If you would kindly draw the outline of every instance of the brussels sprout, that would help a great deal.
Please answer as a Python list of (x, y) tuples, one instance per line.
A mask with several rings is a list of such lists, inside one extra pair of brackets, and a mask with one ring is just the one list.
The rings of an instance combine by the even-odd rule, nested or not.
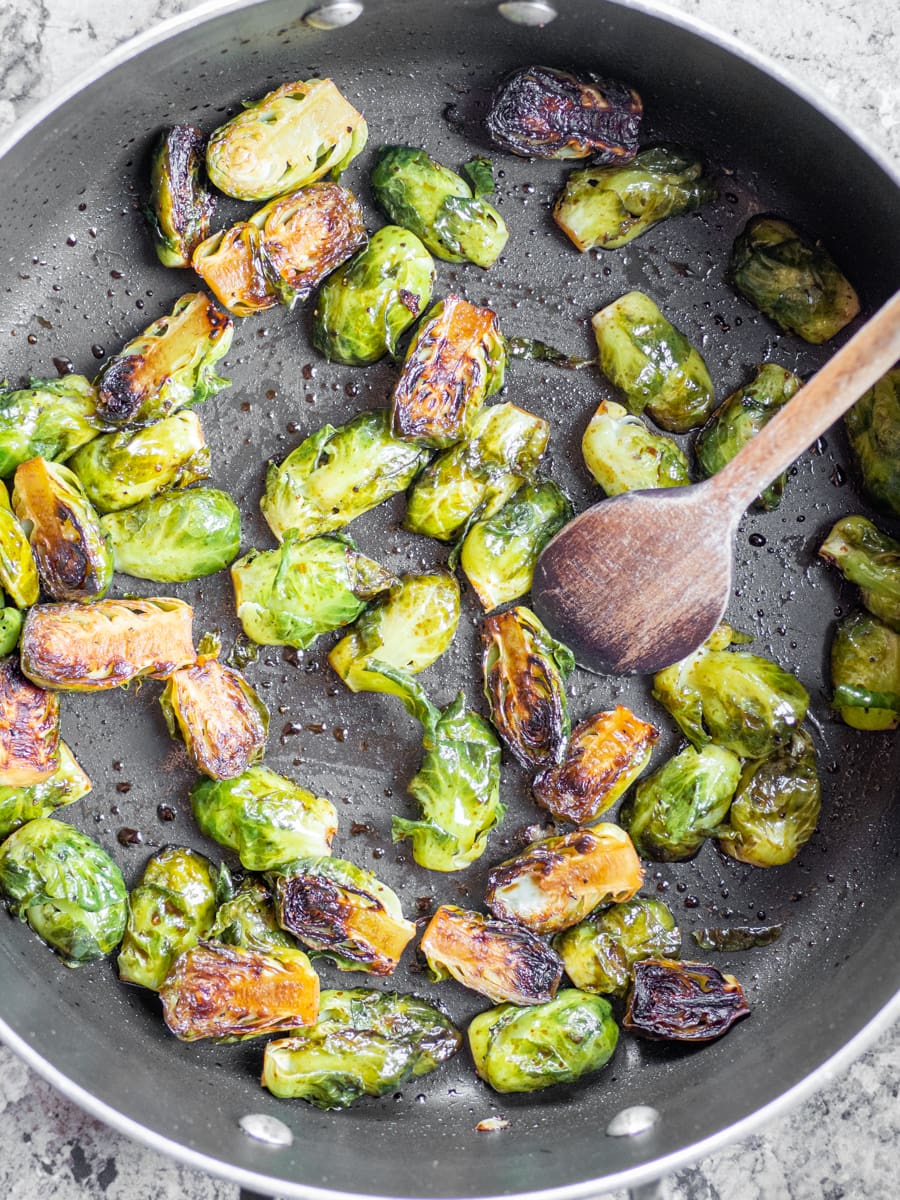
[(395, 577), (373, 560), (358, 552), (348, 539), (328, 535), (303, 542), (294, 531), (286, 531), (281, 548), (273, 551), (251, 551), (231, 567), (238, 616), (246, 635), (257, 643), (265, 645), (289, 645), (302, 649), (310, 645), (319, 634), (348, 625), (361, 613), (367, 602), (396, 584)]
[(208, 1038), (218, 1042), (233, 1042), (291, 1030), (296, 1026), (314, 1023), (318, 1013), (319, 981), (306, 955), (302, 951), (284, 949), (276, 956), (202, 939), (177, 957), (170, 971), (158, 988), (166, 1024), (179, 1040), (187, 1042)]
[(210, 223), (216, 207), (214, 195), (205, 187), (204, 155), (205, 138), (200, 129), (181, 123), (161, 132), (153, 153), (151, 173), (151, 194), (146, 213), (159, 260), (166, 266), (178, 268), (189, 267), (192, 253), (196, 246), (208, 236)]
[(76, 760), (70, 748), (60, 740), (59, 745), (59, 767), (42, 781), (30, 785), (0, 786), (0, 841), (27, 822), (36, 818), (50, 816), (56, 809), (75, 802), (91, 791), (91, 782)]
[(819, 555), (835, 565), (847, 580), (859, 586), (861, 603), (874, 615), (894, 630), (900, 633), (900, 543), (880, 530), (863, 515), (852, 515), (840, 519), (831, 530), (819, 550)]
[(20, 609), (12, 607), (0, 607), (0, 657), (12, 654), (17, 648), (24, 621), (24, 615)]
[(210, 181), (225, 194), (241, 200), (265, 200), (295, 190), (330, 173), (338, 175), (365, 146), (368, 128), (363, 117), (343, 96), (330, 78), (285, 83), (256, 102), (246, 103), (243, 111), (213, 132), (208, 143), (206, 160)]
[(0, 660), (0, 786), (15, 788), (39, 784), (51, 778), (60, 768), (59, 737), (59, 696), (36, 686), (23, 675), (15, 655)]
[(785, 221), (764, 214), (752, 217), (734, 243), (729, 268), (730, 281), (748, 301), (782, 328), (813, 344), (820, 344), (832, 338), (858, 314), (860, 307), (856, 292), (823, 246), (806, 238)]
[(283, 950), (296, 951), (298, 946), (294, 938), (278, 926), (273, 900), (265, 883), (257, 877), (246, 876), (235, 894), (219, 904), (208, 937), (214, 941), (248, 950), (252, 950), (278, 958)]
[(233, 336), (233, 322), (202, 293), (185, 293), (175, 304), (171, 313), (158, 319), (106, 363), (95, 381), (97, 388), (97, 408), (102, 415), (114, 424), (130, 423), (143, 424), (158, 420), (185, 406), (202, 402), (230, 385), (230, 381), (215, 374), (215, 364), (228, 352)]
[[(844, 421), (853, 458), (860, 473), (865, 490), (874, 504), (883, 511), (900, 517), (900, 366), (884, 375), (845, 415)], [(2, 394), (0, 394), (0, 413), (2, 413)]]
[(715, 404), (713, 387), (705, 361), (684, 335), (669, 322), (649, 296), (633, 290), (597, 312), (592, 320), (602, 370), (611, 383), (625, 393), (627, 409), (637, 416), (645, 410), (655, 423), (670, 432), (682, 433), (706, 422)]
[(328, 656), (329, 663), (352, 692), (371, 691), (398, 694), (397, 686), (378, 671), (368, 671), (368, 662), (373, 659), (408, 674), (415, 675), (429, 667), (446, 651), (453, 639), (459, 622), (460, 590), (456, 579), (443, 570), (428, 574), (404, 576), (394, 588), (365, 611), (348, 634), (335, 645)]
[(450, 262), (470, 261), (483, 268), (489, 268), (501, 253), (508, 239), (508, 229), (501, 215), (482, 197), (494, 190), (490, 164), (480, 160), (488, 169), (474, 168), (479, 185), (484, 175), (485, 190), (477, 185), (474, 189), (457, 174), (435, 161), (422, 149), (400, 146), (384, 146), (378, 153), (371, 177), (371, 183), (376, 202), (391, 221), (414, 232), (435, 257)]
[(624, 997), (630, 985), (634, 964), (646, 958), (679, 957), (681, 942), (681, 933), (670, 910), (662, 901), (638, 897), (594, 914), (577, 925), (557, 935), (553, 940), (553, 947), (560, 954), (567, 975), (578, 988), (586, 991)]
[(450, 978), (498, 1003), (506, 1001), (519, 1005), (543, 1004), (556, 994), (562, 975), (563, 965), (558, 955), (533, 934), (515, 923), (491, 920), (476, 912), (466, 911), (451, 905), (443, 905), (435, 912), (422, 937), (419, 951), (425, 956), (431, 977), (436, 981)]
[(688, 746), (639, 784), (631, 798), (624, 803), (618, 819), (628, 831), (641, 856), (657, 861), (678, 861), (693, 857), (725, 818), (741, 776), (741, 762), (735, 753), (716, 745), (707, 743), (698, 749)]
[(145, 676), (164, 678), (177, 669), (196, 661), (191, 629), (193, 612), (191, 606), (175, 598), (159, 598), (103, 600), (85, 604), (46, 604), (33, 607), (27, 615), (21, 639), (22, 670), (35, 684), (65, 691), (90, 692), (122, 686)]
[(643, 721), (624, 706), (619, 705), (613, 710), (599, 713), (580, 723), (572, 733), (560, 763), (547, 765), (533, 780), (533, 795), (539, 804), (557, 818), (581, 825), (593, 822), (623, 795), (646, 767), (659, 734), (653, 725)]
[(744, 651), (730, 651), (726, 648), (738, 638), (729, 626), (722, 623), (696, 652), (654, 676), (653, 695), (671, 714), (689, 741), (698, 748), (712, 741), (742, 757), (763, 758), (788, 741), (805, 717), (809, 701), (808, 693), (795, 677), (767, 659)]
[(170, 492), (144, 500), (124, 511), (109, 513), (102, 518), (100, 524), (110, 546), (116, 571), (138, 578), (159, 582), (182, 582), (212, 574), (231, 564), (240, 550), (241, 526), (239, 509), (229, 495), (217, 489), (200, 487)]
[(222, 845), (236, 851), (243, 866), (248, 870), (261, 871), (275, 868), (299, 858), (329, 854), (332, 841), (337, 829), (337, 813), (331, 802), (319, 797), (267, 768), (258, 765), (251, 767), (239, 776), (225, 781), (200, 780), (193, 787), (190, 798), (193, 814), (202, 832)]
[(597, 163), (623, 162), (633, 158), (637, 150), (639, 128), (643, 110), (641, 99), (634, 90), (621, 83), (589, 74), (580, 77), (554, 68), (534, 65), (513, 70), (503, 78), (495, 89), (485, 124), (493, 143), (520, 156), (559, 159), (581, 159), (591, 157)]
[(228, 889), (227, 877), (199, 852), (183, 847), (169, 846), (155, 853), (147, 863), (141, 881), (129, 895), (127, 926), (118, 957), (119, 979), (157, 991), (179, 955), (208, 934), (216, 914), (217, 902)]
[(585, 463), (594, 478), (609, 497), (633, 490), (683, 486), (690, 483), (687, 457), (674, 441), (665, 435), (651, 432), (640, 417), (630, 414), (623, 406), (611, 401), (602, 401), (583, 434), (582, 451)]
[(392, 393), (392, 427), (397, 436), (420, 444), (444, 449), (470, 436), (475, 416), (486, 399), (502, 388), (507, 360), (505, 344), (497, 325), (496, 314), (490, 308), (480, 308), (451, 293), (432, 307), (422, 320), (408, 348), (401, 373)]
[(623, 1029), (647, 1038), (693, 1042), (708, 1042), (725, 1034), (737, 1020), (748, 1015), (750, 1011), (740, 985), (734, 976), (723, 974), (713, 967), (697, 962), (676, 962), (665, 959), (647, 959), (635, 964), (633, 981), (623, 1022)]
[[(802, 386), (802, 380), (790, 371), (773, 363), (760, 365), (753, 380), (730, 395), (715, 411), (699, 433), (694, 448), (699, 466), (706, 477), (712, 476), (726, 465), (748, 441), (766, 425)], [(771, 512), (779, 506), (786, 481), (785, 471), (755, 500), (755, 508)]]
[(831, 649), (831, 676), (834, 692), (833, 705), (846, 725), (862, 730), (892, 730), (900, 726), (900, 635), (879, 620), (865, 613), (857, 612), (838, 623)]
[(550, 423), (507, 402), (480, 409), (473, 419), (470, 437), (438, 455), (425, 469), (415, 482), (408, 496), (405, 526), (410, 531), (445, 540), (453, 539), (477, 511), (484, 520), (494, 515), (515, 492), (524, 480), (532, 475), (548, 444)]
[(12, 389), (0, 384), (0, 477), (8, 478), (20, 464), (38, 456), (53, 461), (64, 461), (78, 448), (110, 427), (98, 410), (96, 389), (85, 377), (72, 374), (53, 381), (32, 380), (27, 389)]
[(120, 870), (100, 845), (68, 824), (42, 816), (27, 822), (0, 845), (0, 888), (12, 914), (27, 922), (35, 933), (51, 946), (68, 966), (77, 967), (104, 957), (118, 945), (126, 928), (127, 894)]
[(270, 874), (279, 924), (315, 953), (331, 958), (341, 970), (361, 970), (377, 975), (389, 975), (397, 966), (406, 946), (415, 934), (415, 925), (404, 918), (398, 896), (371, 872), (341, 859), (305, 857), (286, 865), (282, 871)]
[(477, 520), (469, 526), (459, 552), (460, 565), (487, 612), (530, 591), (536, 561), (548, 540), (575, 515), (571, 502), (553, 481), (545, 480), (537, 483), (526, 483), (490, 518)]
[(304, 539), (338, 530), (360, 515), (407, 487), (428, 460), (428, 452), (393, 436), (390, 429), (390, 415), (387, 409), (361, 413), (339, 428), (327, 425), (305, 439), (280, 465), (270, 464), (267, 472), (266, 487), (260, 506), (269, 527), (280, 541), (287, 530), (294, 530)]
[(468, 1028), (468, 1039), (476, 1071), (494, 1090), (503, 1093), (528, 1092), (563, 1083), (571, 1083), (601, 1068), (611, 1057), (617, 1044), (619, 1032), (608, 1001), (599, 996), (573, 989), (564, 989), (547, 1003), (523, 1009), (506, 1003), (476, 1016)]
[(379, 360), (387, 353), (396, 358), (398, 339), (429, 304), (435, 279), (434, 262), (415, 234), (390, 224), (377, 231), (363, 250), (331, 274), (320, 289), (313, 315), (312, 342), (329, 360), (348, 365), (364, 366)]
[(261, 1084), (279, 1098), (300, 1098), (324, 1110), (345, 1108), (364, 1095), (381, 1096), (398, 1089), (407, 1079), (425, 1076), (457, 1052), (462, 1037), (444, 1012), (429, 1002), (415, 996), (364, 989), (322, 991), (318, 1022), (308, 1030), (297, 1030), (292, 1037), (267, 1043)]
[(555, 933), (575, 925), (602, 903), (627, 901), (639, 891), (644, 876), (640, 861), (628, 834), (614, 824), (599, 824), (588, 830), (577, 830), (562, 836), (546, 838), (533, 843), (521, 854), (493, 868), (489, 875), (485, 901), (497, 918), (517, 921), (537, 933)]
[(270, 277), (273, 273), (265, 254), (263, 234), (257, 226), (249, 222), (239, 222), (228, 229), (212, 235), (195, 248), (192, 258), (192, 267), (225, 308), (235, 316), (245, 317), (271, 308), (279, 304), (279, 289)]
[(484, 619), (481, 630), (484, 688), (493, 724), (510, 750), (523, 766), (538, 768), (559, 761), (569, 735), (570, 727), (564, 683), (575, 667), (574, 658), (567, 647), (553, 639), (530, 609), (520, 606)]
[(716, 198), (717, 190), (711, 182), (703, 178), (701, 160), (689, 152), (678, 148), (661, 146), (643, 149), (626, 165), (590, 168), (571, 172), (555, 203), (553, 215), (556, 222), (581, 252), (596, 248), (613, 249), (624, 246), (666, 218), (687, 213)]
[(37, 567), (27, 535), (14, 516), (6, 487), (0, 480), (0, 589), (5, 590), (17, 608), (26, 608), (36, 603), (39, 595), (39, 580)]

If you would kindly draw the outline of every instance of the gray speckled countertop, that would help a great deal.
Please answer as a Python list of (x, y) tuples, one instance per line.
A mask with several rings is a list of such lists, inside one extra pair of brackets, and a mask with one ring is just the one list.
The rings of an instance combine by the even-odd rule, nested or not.
[[(882, 1200), (896, 1196), (899, 1134), (900, 1026), (829, 1086), (773, 1126), (679, 1173), (670, 1183), (671, 1200)], [(66, 1101), (8, 1051), (0, 1047), (0, 1194), (13, 1200), (147, 1200), (238, 1200), (237, 1187), (189, 1170), (103, 1126)], [(757, 0), (751, 5), (725, 0), (674, 0), (673, 6), (741, 39), (775, 58), (794, 75), (819, 89), (884, 151), (900, 159), (900, 7), (877, 0), (796, 0)], [(119, 42), (192, 5), (188, 0), (6, 0), (0, 7), (0, 130)]]

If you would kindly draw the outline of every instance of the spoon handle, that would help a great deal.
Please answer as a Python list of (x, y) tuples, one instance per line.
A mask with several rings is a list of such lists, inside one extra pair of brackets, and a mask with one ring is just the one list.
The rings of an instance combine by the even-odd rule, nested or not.
[(739, 513), (826, 430), (855, 403), (857, 399), (900, 359), (900, 292), (897, 292), (797, 393), (771, 421), (743, 447), (728, 464), (707, 482), (711, 498), (726, 503)]

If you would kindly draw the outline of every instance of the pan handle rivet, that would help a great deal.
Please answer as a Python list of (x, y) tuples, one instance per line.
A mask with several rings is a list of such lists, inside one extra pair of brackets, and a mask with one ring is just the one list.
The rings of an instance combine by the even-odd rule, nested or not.
[(240, 1118), (239, 1125), (242, 1131), (246, 1136), (269, 1145), (283, 1147), (290, 1146), (293, 1141), (293, 1134), (289, 1127), (282, 1121), (270, 1115), (258, 1113), (250, 1113)]
[(543, 0), (505, 0), (497, 6), (500, 14), (506, 19), (515, 24), (537, 27), (545, 25), (555, 19), (558, 14), (555, 8)]
[(335, 1), (311, 10), (303, 17), (305, 23), (315, 29), (326, 31), (335, 29), (348, 25), (356, 20), (363, 12), (363, 4), (357, 0), (333, 0)]
[(606, 1128), (606, 1134), (613, 1137), (634, 1136), (650, 1130), (660, 1118), (659, 1112), (651, 1106), (637, 1105), (623, 1109), (611, 1119)]

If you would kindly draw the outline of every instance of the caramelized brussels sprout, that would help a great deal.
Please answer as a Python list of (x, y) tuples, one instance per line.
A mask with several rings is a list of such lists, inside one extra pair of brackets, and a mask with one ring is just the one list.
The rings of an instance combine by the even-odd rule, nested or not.
[[(802, 386), (802, 380), (790, 371), (772, 362), (759, 366), (753, 380), (730, 395), (715, 411), (699, 433), (694, 448), (698, 463), (704, 475), (710, 477), (723, 468), (751, 438), (765, 426)], [(786, 481), (785, 471), (755, 500), (755, 508), (771, 512), (779, 506)]]
[(592, 320), (602, 370), (611, 383), (625, 393), (627, 409), (637, 416), (645, 410), (655, 423), (670, 432), (682, 433), (704, 423), (713, 409), (715, 400), (712, 382), (704, 360), (684, 335), (669, 322), (649, 296), (633, 290), (597, 312)]
[(252, 950), (278, 958), (282, 950), (298, 950), (297, 941), (278, 925), (274, 904), (269, 889), (259, 877), (246, 876), (235, 893), (220, 904), (209, 932), (210, 940), (248, 950)]
[(611, 401), (602, 401), (588, 425), (582, 438), (582, 451), (585, 463), (594, 478), (609, 497), (633, 490), (683, 486), (690, 483), (687, 457), (674, 441), (665, 435), (652, 432), (639, 416), (632, 415), (623, 406)]
[(363, 117), (344, 97), (330, 78), (285, 83), (256, 102), (245, 104), (244, 110), (212, 133), (207, 149), (207, 168), (211, 182), (226, 195), (242, 200), (267, 200), (309, 184), (331, 172), (337, 176), (365, 146), (368, 128)]
[(624, 997), (630, 985), (633, 965), (646, 958), (679, 957), (681, 942), (681, 933), (670, 910), (662, 901), (638, 897), (595, 913), (577, 925), (557, 935), (553, 940), (553, 947), (561, 957), (567, 975), (578, 988), (585, 991)]
[(572, 733), (560, 763), (546, 766), (533, 780), (533, 793), (536, 801), (555, 817), (580, 825), (593, 822), (624, 794), (646, 767), (659, 734), (654, 726), (638, 718), (626, 707), (619, 705), (613, 710), (599, 713), (580, 723)]
[(508, 230), (502, 216), (483, 197), (494, 190), (490, 164), (481, 159), (472, 186), (452, 171), (438, 163), (422, 149), (405, 146), (384, 146), (378, 153), (370, 179), (375, 199), (390, 221), (414, 232), (434, 256), (448, 262), (470, 261), (483, 268), (489, 268), (501, 253), (508, 238)]
[(426, 446), (446, 448), (470, 436), (475, 416), (486, 399), (502, 388), (507, 360), (505, 344), (497, 326), (496, 314), (490, 308), (479, 308), (458, 296), (451, 294), (435, 304), (422, 320), (407, 351), (402, 370), (392, 394), (392, 428), (397, 436)]
[(90, 692), (122, 686), (145, 676), (164, 678), (177, 669), (196, 661), (191, 629), (193, 612), (191, 606), (175, 598), (159, 598), (102, 600), (84, 604), (46, 604), (33, 607), (27, 615), (21, 639), (22, 670), (34, 682), (44, 687), (67, 691)]
[(493, 868), (489, 875), (485, 900), (497, 918), (517, 921), (538, 934), (558, 932), (575, 925), (602, 903), (627, 901), (639, 891), (644, 876), (639, 858), (627, 833), (614, 824), (599, 824), (588, 830), (577, 830), (562, 836), (546, 838), (533, 843), (521, 854)]
[(248, 870), (261, 871), (274, 869), (299, 858), (329, 854), (332, 841), (337, 829), (337, 813), (331, 802), (319, 797), (267, 768), (257, 765), (249, 768), (239, 776), (224, 781), (200, 780), (193, 787), (190, 798), (193, 814), (203, 834), (238, 853), (242, 865)]
[(643, 110), (641, 99), (634, 90), (621, 83), (588, 74), (581, 77), (550, 67), (536, 65), (513, 70), (503, 78), (495, 89), (485, 124), (492, 142), (520, 156), (559, 159), (581, 159), (591, 157), (597, 163), (623, 162), (633, 158), (637, 149), (639, 128)]
[(729, 750), (713, 744), (706, 744), (697, 749), (689, 745), (640, 783), (620, 811), (619, 820), (629, 833), (641, 856), (657, 861), (678, 861), (691, 858), (697, 853), (707, 837), (712, 836), (726, 817), (741, 776), (741, 760)]
[(900, 543), (880, 530), (863, 515), (852, 515), (840, 519), (832, 528), (819, 550), (819, 555), (836, 566), (846, 579), (860, 588), (860, 598), (866, 609), (894, 630), (900, 633)]
[(13, 788), (26, 787), (48, 780), (59, 770), (61, 763), (59, 749), (59, 696), (36, 686), (24, 676), (15, 657), (11, 656), (0, 661), (0, 786)]
[(278, 465), (270, 464), (260, 508), (272, 532), (280, 541), (287, 530), (294, 530), (304, 539), (339, 530), (357, 517), (407, 487), (428, 460), (428, 452), (392, 435), (388, 410), (362, 412), (338, 429), (328, 424), (309, 436)]
[(257, 643), (265, 645), (290, 645), (301, 649), (310, 645), (319, 634), (350, 624), (361, 613), (366, 603), (395, 584), (395, 577), (373, 560), (358, 552), (348, 539), (330, 535), (303, 542), (292, 529), (285, 533), (282, 547), (273, 551), (251, 551), (231, 567), (238, 616), (246, 635)]
[(17, 648), (24, 621), (24, 615), (20, 609), (13, 607), (2, 607), (2, 593), (0, 593), (0, 657), (12, 654)]
[(340, 858), (300, 858), (270, 876), (279, 924), (315, 953), (330, 957), (341, 970), (361, 970), (377, 975), (389, 975), (397, 966), (406, 946), (415, 934), (415, 925), (404, 918), (398, 896), (371, 872)]
[(279, 1098), (300, 1098), (324, 1110), (345, 1108), (364, 1095), (382, 1096), (395, 1090), (410, 1078), (424, 1077), (457, 1052), (462, 1037), (443, 1011), (420, 997), (366, 989), (322, 991), (318, 1022), (311, 1029), (295, 1031), (292, 1037), (267, 1043), (261, 1084)]
[(85, 377), (71, 374), (57, 380), (49, 381), (32, 380), (28, 388), (12, 389), (0, 384), (0, 477), (8, 478), (20, 464), (38, 456), (51, 461), (64, 461), (81, 446), (111, 427), (98, 410), (96, 389)]
[(697, 1042), (711, 1041), (725, 1034), (735, 1022), (750, 1012), (740, 985), (734, 976), (723, 974), (713, 967), (702, 963), (651, 958), (635, 963), (632, 989), (628, 996), (623, 1028), (632, 1033), (652, 1039)]
[(536, 936), (521, 926), (511, 922), (491, 920), (478, 912), (466, 911), (451, 905), (443, 905), (435, 912), (422, 937), (419, 950), (425, 957), (432, 979), (436, 981), (450, 978), (498, 1003), (507, 1001), (521, 1006), (543, 1003), (553, 998), (561, 981), (563, 965), (558, 955)]
[(17, 608), (26, 608), (36, 603), (39, 595), (39, 580), (37, 567), (27, 535), (13, 513), (6, 486), (0, 480), (0, 589), (5, 590)]
[(530, 589), (536, 562), (547, 541), (575, 515), (571, 502), (553, 481), (525, 483), (491, 518), (477, 520), (469, 526), (459, 553), (459, 563), (486, 611), (490, 611), (507, 602), (525, 595)]
[(124, 511), (109, 513), (102, 518), (100, 524), (112, 552), (115, 570), (134, 577), (159, 582), (181, 582), (213, 574), (227, 566), (235, 559), (240, 549), (241, 525), (239, 509), (230, 496), (217, 489), (200, 487), (170, 492), (144, 500)]
[(198, 128), (181, 123), (163, 131), (154, 149), (151, 172), (151, 194), (146, 213), (159, 260), (166, 266), (176, 268), (190, 267), (192, 251), (208, 236), (211, 219), (215, 210), (215, 198), (205, 185), (205, 137)]
[(68, 967), (82, 966), (105, 956), (118, 945), (126, 928), (127, 894), (120, 870), (98, 843), (66, 823), (42, 816), (27, 822), (0, 845), (0, 889), (12, 914), (27, 923), (60, 957)]
[(279, 303), (279, 290), (271, 278), (272, 271), (265, 254), (263, 234), (257, 226), (249, 222), (239, 222), (226, 230), (215, 233), (198, 245), (192, 254), (192, 267), (224, 307), (235, 316), (244, 317), (272, 308)]
[[(887, 513), (900, 517), (900, 366), (885, 374), (845, 415), (844, 421), (853, 458), (860, 473), (865, 490), (876, 507)], [(2, 393), (0, 393), (0, 414), (2, 414)]]
[(900, 726), (900, 635), (882, 622), (866, 613), (857, 612), (841, 621), (837, 626), (831, 650), (831, 678), (834, 691), (833, 707), (838, 710), (845, 724), (860, 730), (892, 730)]
[(145, 424), (163, 418), (180, 408), (202, 402), (230, 385), (230, 381), (215, 374), (215, 364), (228, 352), (233, 336), (233, 322), (201, 292), (184, 294), (175, 304), (171, 313), (158, 319), (106, 363), (96, 380), (98, 412), (112, 424)]
[(528, 1092), (563, 1083), (571, 1083), (601, 1068), (611, 1057), (617, 1044), (619, 1032), (609, 1003), (601, 997), (575, 989), (564, 989), (550, 1002), (523, 1009), (506, 1003), (476, 1016), (468, 1028), (468, 1039), (476, 1071), (494, 1090), (503, 1093)]
[(702, 161), (688, 151), (672, 147), (659, 146), (643, 149), (626, 165), (588, 168), (571, 172), (555, 203), (553, 215), (556, 222), (581, 252), (598, 247), (606, 249), (620, 248), (640, 236), (662, 220), (692, 211), (717, 197), (716, 187), (703, 176)]
[(789, 740), (806, 715), (809, 699), (807, 691), (795, 677), (768, 659), (743, 651), (729, 651), (727, 647), (739, 638), (728, 625), (722, 623), (693, 655), (654, 675), (653, 695), (671, 714), (689, 741), (698, 748), (712, 741), (745, 758), (764, 758)]
[(832, 338), (858, 314), (860, 307), (856, 292), (823, 245), (808, 240), (787, 222), (767, 215), (756, 215), (734, 242), (729, 269), (730, 281), (748, 301), (782, 328), (813, 344), (820, 344)]
[(0, 841), (21, 826), (33, 819), (52, 815), (56, 809), (75, 802), (91, 791), (91, 782), (76, 760), (70, 748), (60, 739), (59, 746), (59, 766), (54, 772), (39, 782), (28, 785), (0, 786)]
[(377, 361), (387, 354), (396, 357), (399, 338), (429, 304), (435, 279), (434, 263), (419, 239), (409, 231), (390, 224), (377, 231), (363, 250), (329, 276), (320, 289), (313, 316), (312, 339), (315, 346), (327, 359), (348, 365), (364, 366)]

